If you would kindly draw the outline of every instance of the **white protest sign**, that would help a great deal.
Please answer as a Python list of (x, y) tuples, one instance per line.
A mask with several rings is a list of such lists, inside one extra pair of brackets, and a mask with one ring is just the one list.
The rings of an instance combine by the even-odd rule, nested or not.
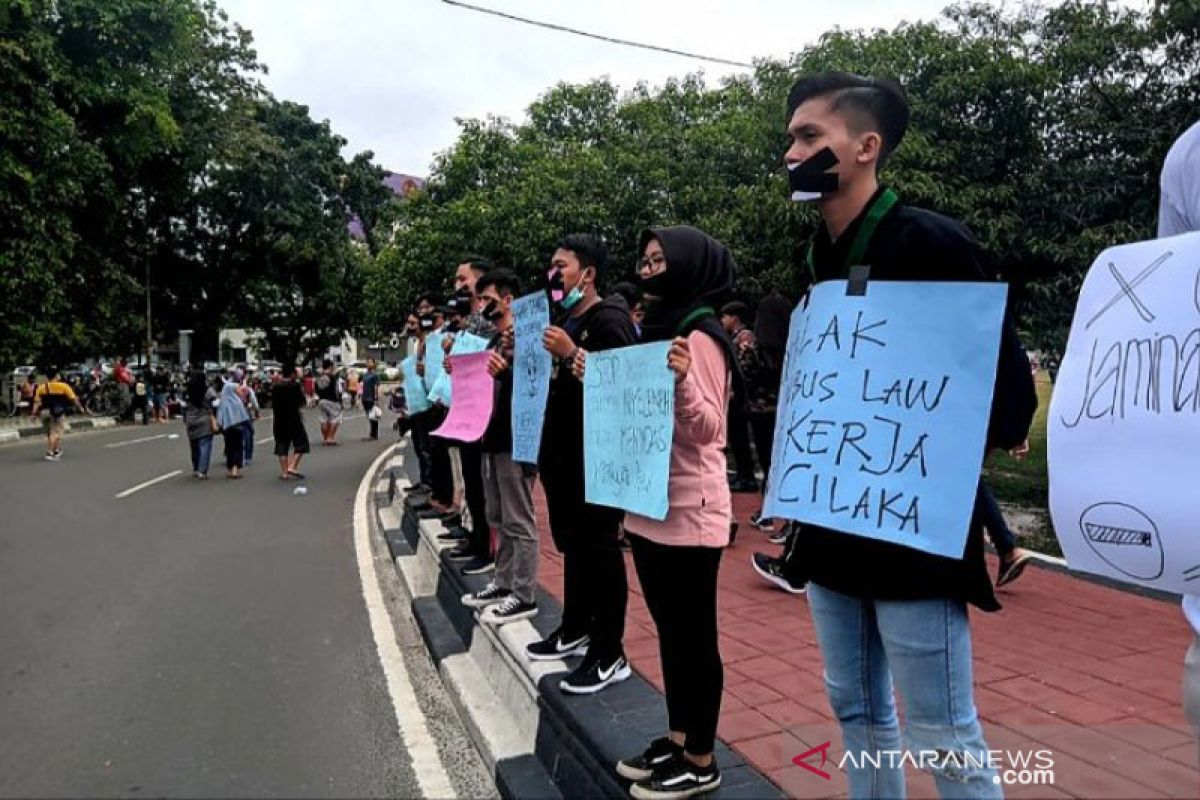
[(1048, 443), (1051, 513), (1056, 533), (1071, 568), (1168, 591), (1200, 593), (1200, 501), (1197, 497), (1197, 479), (1200, 475), (1200, 233), (1113, 247), (1100, 254), (1085, 277), (1049, 412)]

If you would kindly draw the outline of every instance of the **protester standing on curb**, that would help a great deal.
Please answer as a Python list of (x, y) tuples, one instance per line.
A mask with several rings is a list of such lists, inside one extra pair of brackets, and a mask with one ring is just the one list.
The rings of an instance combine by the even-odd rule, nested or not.
[[(1162, 238), (1200, 230), (1200, 122), (1196, 122), (1176, 140), (1166, 156), (1160, 176), (1161, 191), (1157, 237)], [(1183, 597), (1183, 611), (1195, 635), (1185, 657), (1183, 681), (1183, 707), (1188, 718), (1200, 737), (1200, 595), (1188, 594)]]
[[(585, 656), (579, 666), (560, 682), (560, 688), (567, 693), (592, 694), (628, 677), (630, 671), (623, 647), (628, 591), (625, 560), (619, 543), (623, 511), (586, 502), (583, 442), (583, 385), (572, 373), (572, 362), (580, 347), (595, 352), (636, 344), (636, 335), (625, 298), (619, 296), (602, 301), (597, 286), (607, 266), (608, 250), (598, 236), (575, 233), (561, 239), (552, 258), (552, 269), (563, 279), (562, 314), (545, 332), (542, 343), (553, 359), (539, 462), (551, 532), (556, 549), (563, 555), (564, 595), (561, 624), (548, 637), (525, 647), (531, 660), (554, 660), (574, 655)], [(630, 293), (640, 301), (640, 290)]]
[(370, 357), (367, 361), (367, 370), (361, 385), (361, 397), (363, 408), (369, 424), (369, 435), (365, 438), (371, 441), (378, 440), (379, 419), (382, 415), (382, 410), (376, 410), (378, 403), (378, 389), (380, 380), (377, 370), (377, 361)]
[(489, 526), (497, 532), (494, 579), (483, 589), (462, 599), (466, 605), (482, 609), (479, 619), (486, 623), (498, 625), (535, 616), (538, 610), (536, 600), (539, 547), (532, 493), (537, 468), (516, 462), (512, 458), (512, 404), (513, 386), (512, 359), (511, 338), (513, 322), (511, 302), (521, 291), (516, 277), (508, 270), (493, 270), (478, 279), (474, 289), (484, 305), (480, 314), (499, 329), (494, 339), (488, 369), (495, 381), (495, 401), (490, 419), (481, 441), (486, 511)]
[(186, 389), (186, 404), (183, 414), (183, 419), (189, 442), (193, 474), (198, 479), (206, 479), (210, 464), (214, 436), (218, 428), (213, 406), (217, 398), (216, 392), (209, 386), (204, 371), (199, 369), (193, 369), (189, 376)]
[[(809, 604), (824, 662), (828, 697), (842, 728), (846, 751), (899, 750), (903, 745), (893, 695), (893, 678), (903, 696), (910, 749), (956, 754), (931, 765), (939, 793), (944, 797), (999, 798), (1002, 794), (995, 771), (986, 767), (987, 746), (974, 704), (968, 602), (986, 611), (999, 610), (984, 558), (982, 530), (977, 513), (972, 517), (963, 558), (945, 558), (891, 543), (805, 524), (788, 555), (809, 578)], [(789, 92), (787, 129), (791, 144), (785, 155), (794, 197), (818, 201), (822, 221), (805, 260), (810, 282), (846, 278), (852, 265), (869, 265), (871, 281), (991, 281), (995, 277), (980, 247), (963, 224), (930, 212), (902, 205), (892, 190), (879, 186), (878, 171), (902, 139), (908, 122), (908, 103), (896, 83), (841, 73), (822, 73), (799, 80)], [(1027, 358), (1019, 344), (1011, 318), (1005, 318), (986, 448), (1013, 448), (1026, 437), (1037, 403)], [(858, 764), (847, 768), (852, 797), (903, 797), (906, 791), (903, 765)]]
[(249, 413), (238, 391), (239, 387), (235, 380), (227, 380), (223, 384), (217, 410), (217, 418), (223, 434), (227, 473), (226, 478), (237, 479), (242, 478), (241, 470), (244, 466), (245, 444), (245, 430), (249, 423)]
[[(639, 800), (670, 800), (715, 790), (722, 781), (713, 756), (723, 688), (723, 673), (717, 627), (717, 580), (721, 556), (729, 542), (732, 511), (724, 451), (730, 399), (741, 397), (739, 372), (731, 341), (717, 320), (715, 308), (731, 295), (736, 277), (736, 265), (726, 246), (689, 225), (645, 230), (640, 237), (641, 277), (648, 304), (642, 327), (642, 341), (672, 341), (667, 364), (675, 374), (675, 417), (668, 486), (670, 509), (662, 522), (628, 512), (624, 521), (643, 595), (658, 632), (670, 736), (653, 741), (642, 754), (619, 762), (617, 772), (635, 782), (630, 793)], [(585, 352), (576, 358), (586, 367)]]
[(86, 413), (76, 394), (68, 384), (62, 381), (58, 370), (52, 367), (47, 373), (47, 382), (36, 389), (31, 410), (32, 417), (41, 414), (47, 437), (47, 451), (44, 460), (53, 461), (60, 460), (62, 456), (61, 439), (66, 427), (66, 415), (68, 410), (73, 408), (81, 414)]

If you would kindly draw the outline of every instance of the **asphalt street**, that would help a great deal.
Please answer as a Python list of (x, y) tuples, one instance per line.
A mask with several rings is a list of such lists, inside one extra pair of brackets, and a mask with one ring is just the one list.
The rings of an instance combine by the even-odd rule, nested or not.
[[(368, 466), (386, 449), (386, 442), (362, 442), (366, 420), (348, 417), (339, 447), (321, 448), (314, 413), (307, 414), (314, 451), (301, 466), (308, 478), (300, 484), (280, 481), (271, 441), (262, 441), (243, 481), (224, 480), (222, 443), (217, 438), (209, 481), (192, 478), (183, 423), (118, 428), (66, 436), (62, 462), (43, 462), (44, 439), (0, 446), (0, 796), (419, 797), (422, 792), (408, 751), (431, 744), (403, 741), (367, 612), (353, 534), (354, 498)], [(479, 763), (427, 666), (411, 672), (421, 707), (443, 709), (430, 728), (456, 794), (493, 793)], [(270, 420), (259, 421), (255, 439), (271, 437)], [(308, 488), (304, 497), (292, 494), (298, 484)], [(421, 657), (405, 645), (405, 660)]]

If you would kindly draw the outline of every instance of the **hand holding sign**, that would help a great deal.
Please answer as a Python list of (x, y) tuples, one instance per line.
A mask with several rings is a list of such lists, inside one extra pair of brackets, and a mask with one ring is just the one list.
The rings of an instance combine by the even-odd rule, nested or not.
[(549, 304), (544, 292), (537, 292), (513, 301), (513, 401), (512, 406), (513, 460), (536, 465), (539, 454), (552, 366), (550, 354), (542, 346), (543, 337), (549, 323)]
[(470, 354), (449, 356), (455, 364), (454, 385), (454, 402), (442, 426), (432, 432), (436, 436), (468, 442), (478, 441), (485, 432), (493, 410), (495, 390), (494, 379), (488, 374), (487, 367), (491, 352), (482, 351)]
[(675, 373), (675, 383), (681, 383), (686, 377), (691, 363), (689, 346), (686, 337), (676, 337), (672, 342), (668, 354), (667, 363), (669, 368)]
[(845, 280), (816, 284), (807, 303), (793, 313), (782, 380), (774, 448), (764, 516), (794, 519), (855, 535), (875, 538), (951, 558), (962, 557), (974, 504), (993, 389), (1006, 292), (1002, 284), (962, 283), (871, 282), (865, 296), (847, 296)]

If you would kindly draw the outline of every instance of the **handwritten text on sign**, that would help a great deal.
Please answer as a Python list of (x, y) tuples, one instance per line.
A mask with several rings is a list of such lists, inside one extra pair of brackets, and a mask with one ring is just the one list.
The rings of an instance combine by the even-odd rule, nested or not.
[(512, 456), (514, 461), (537, 464), (550, 382), (551, 357), (542, 344), (543, 335), (549, 324), (549, 302), (545, 292), (537, 292), (513, 301), (512, 308), (514, 323), (514, 351), (512, 417), (513, 447)]
[(1200, 464), (1200, 232), (1110, 248), (1099, 255), (1084, 280), (1048, 416), (1050, 508), (1056, 533), (1071, 568), (1169, 591), (1200, 594), (1200, 545), (1196, 520), (1195, 481)]
[[(451, 380), (451, 376), (442, 369), (443, 361), (445, 354), (441, 352), (439, 340), (439, 350), (435, 353), (427, 348), (426, 359), (427, 372), (432, 361), (436, 366), (438, 374), (430, 390), (428, 397), (430, 401), (442, 403), (447, 406), (451, 405), (454, 384)], [(485, 338), (466, 332), (457, 334), (449, 354), (452, 356), (469, 354), (481, 352), (488, 347), (489, 341)]]
[(670, 342), (657, 342), (587, 354), (584, 391), (585, 498), (591, 503), (619, 508), (659, 520), (665, 519), (668, 511), (668, 484), (674, 425), (674, 376), (666, 364)]
[(984, 283), (871, 282), (865, 296), (846, 296), (846, 281), (827, 281), (815, 286), (806, 305), (793, 312), (781, 390), (765, 516), (794, 519), (847, 533), (883, 540), (952, 558), (962, 557), (977, 487), (992, 396), (1006, 293), (1005, 285)]
[(487, 369), (491, 354), (489, 350), (470, 354), (451, 356), (454, 401), (442, 426), (432, 432), (436, 436), (468, 442), (478, 441), (483, 435), (489, 422), (494, 404), (495, 384)]

